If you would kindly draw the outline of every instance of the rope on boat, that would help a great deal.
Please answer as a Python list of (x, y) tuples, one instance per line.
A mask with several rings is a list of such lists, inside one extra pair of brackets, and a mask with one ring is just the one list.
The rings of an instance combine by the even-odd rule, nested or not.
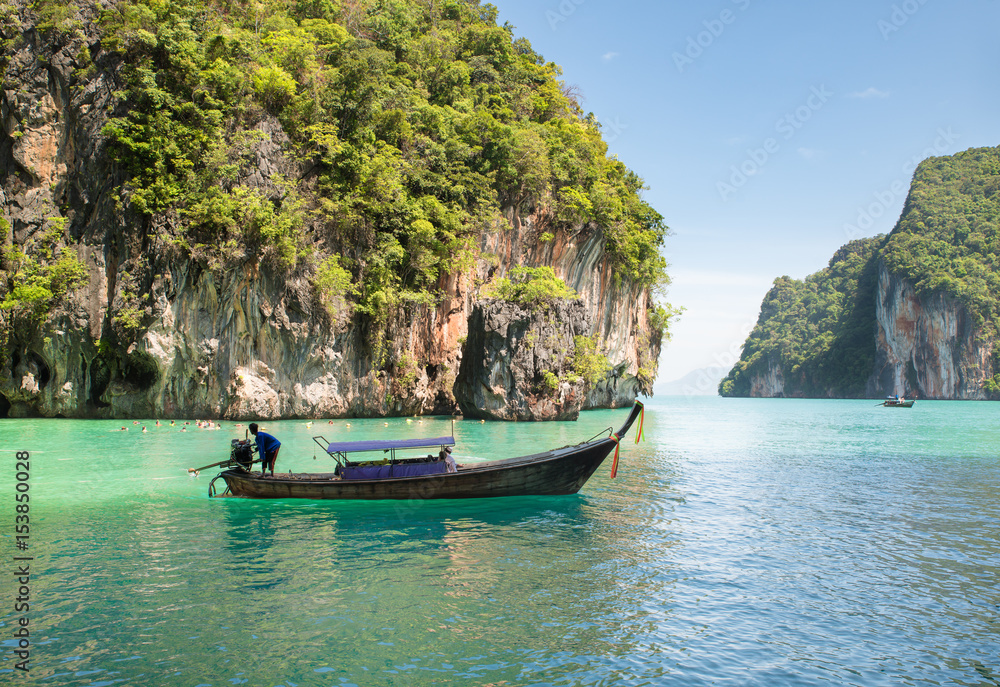
[(582, 443), (589, 443), (602, 436), (606, 432), (610, 434), (614, 432), (614, 428), (609, 426), (609, 427), (603, 430), (597, 434), (593, 437)]
[(645, 436), (643, 432), (644, 410), (644, 405), (640, 411), (639, 426), (635, 438), (635, 443), (638, 444), (641, 438), (645, 442)]

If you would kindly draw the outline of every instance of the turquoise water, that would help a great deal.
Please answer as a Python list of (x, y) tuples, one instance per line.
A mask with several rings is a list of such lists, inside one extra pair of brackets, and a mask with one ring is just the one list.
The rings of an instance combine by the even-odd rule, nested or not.
[[(47, 685), (709, 685), (1000, 685), (1000, 504), (1000, 416), (994, 403), (920, 402), (911, 410), (875, 408), (873, 402), (653, 398), (646, 410), (646, 443), (624, 445), (618, 479), (608, 479), (608, 462), (576, 496), (440, 502), (368, 503), (207, 499), (211, 470), (191, 479), (185, 469), (225, 458), (230, 439), (244, 433), (227, 422), (221, 431), (126, 425), (120, 421), (0, 420), (0, 560), (0, 682), (13, 681), (16, 583), (13, 578), (15, 451), (30, 450), (31, 681)], [(627, 411), (595, 411), (570, 424), (455, 423), (459, 455), (496, 459), (586, 439), (623, 420)], [(266, 426), (283, 441), (278, 470), (310, 471), (330, 465), (309, 437), (321, 433), (331, 440), (450, 434), (447, 418), (425, 418), (423, 423), (403, 421), (273, 422)]]

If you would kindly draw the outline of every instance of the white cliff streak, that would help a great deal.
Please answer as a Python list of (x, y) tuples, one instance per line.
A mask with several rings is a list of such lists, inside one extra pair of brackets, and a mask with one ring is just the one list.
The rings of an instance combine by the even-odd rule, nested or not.
[(875, 396), (897, 394), (932, 399), (986, 399), (982, 384), (992, 375), (993, 341), (976, 328), (968, 310), (955, 300), (942, 294), (919, 296), (907, 281), (889, 273), (883, 264), (880, 268), (876, 306), (877, 331), (876, 340), (877, 351), (875, 369), (868, 385), (869, 394)]

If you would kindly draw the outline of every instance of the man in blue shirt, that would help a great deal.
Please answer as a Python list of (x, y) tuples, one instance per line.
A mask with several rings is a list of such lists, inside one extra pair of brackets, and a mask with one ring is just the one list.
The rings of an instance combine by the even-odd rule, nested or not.
[(262, 478), (270, 465), (271, 476), (274, 477), (274, 466), (281, 443), (273, 436), (264, 432), (260, 432), (256, 423), (249, 424), (249, 430), (255, 437), (258, 450), (261, 457), (262, 467)]

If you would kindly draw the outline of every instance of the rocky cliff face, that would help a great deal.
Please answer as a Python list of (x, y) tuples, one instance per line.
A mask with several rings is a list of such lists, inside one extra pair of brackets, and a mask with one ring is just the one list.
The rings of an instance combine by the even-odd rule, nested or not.
[(575, 420), (584, 402), (584, 380), (571, 374), (575, 337), (588, 334), (591, 329), (584, 303), (576, 300), (563, 300), (531, 311), (509, 302), (488, 300), (477, 304), (470, 319), (468, 340), (455, 388), (455, 394), (464, 416), (501, 420)]
[[(595, 225), (579, 225), (567, 230), (552, 230), (545, 214), (524, 214), (510, 209), (507, 214), (511, 228), (485, 235), (484, 252), (494, 254), (503, 266), (522, 264), (531, 266), (550, 265), (567, 284), (579, 294), (589, 323), (588, 335), (597, 334), (612, 367), (603, 381), (586, 389), (582, 409), (623, 407), (631, 404), (640, 393), (650, 393), (662, 342), (659, 334), (652, 331), (647, 314), (652, 305), (650, 289), (616, 278), (614, 268), (604, 249), (602, 231)], [(555, 232), (552, 241), (540, 242), (537, 238), (547, 230)]]
[(767, 367), (764, 373), (753, 374), (750, 383), (751, 387), (750, 396), (758, 398), (781, 398), (785, 396), (785, 385), (780, 365), (775, 360), (771, 359), (768, 363)]
[(868, 385), (869, 395), (878, 397), (895, 394), (928, 399), (985, 399), (984, 382), (993, 376), (992, 359), (993, 341), (977, 330), (966, 308), (953, 299), (941, 294), (920, 297), (908, 281), (889, 273), (884, 265), (880, 267), (877, 298), (877, 353), (875, 369)]
[[(875, 362), (864, 391), (867, 397), (901, 396), (931, 399), (989, 399), (983, 385), (993, 377), (993, 338), (983, 334), (966, 308), (954, 299), (940, 293), (922, 296), (904, 278), (891, 274), (884, 264), (879, 264), (876, 293)], [(784, 378), (780, 360), (769, 356), (764, 366), (758, 366), (749, 376), (749, 397), (768, 398), (803, 395), (798, 387)]]
[(1000, 247), (1000, 147), (985, 147), (925, 160), (916, 168), (901, 216), (889, 235), (852, 241), (837, 251), (827, 267), (801, 281), (780, 277), (762, 303), (760, 319), (744, 346), (741, 358), (720, 385), (720, 394), (734, 396), (880, 397), (892, 395), (933, 399), (1000, 399), (1000, 344), (996, 337), (1000, 315), (1000, 275), (995, 266)]
[[(113, 190), (121, 182), (101, 132), (114, 107), (121, 58), (104, 52), (86, 29), (76, 37), (43, 40), (31, 29), (9, 64), (0, 104), (5, 135), (0, 143), (1, 199), (10, 230), (2, 238), (4, 247), (23, 246), (57, 227), (59, 247), (74, 253), (87, 269), (87, 285), (75, 291), (35, 330), (15, 331), (9, 345), (9, 360), (0, 373), (0, 414), (81, 417), (207, 417), (252, 418), (369, 416), (454, 412), (457, 408), (453, 388), (464, 353), (482, 359), (486, 352), (470, 349), (469, 322), (479, 303), (476, 285), (484, 277), (504, 273), (515, 265), (549, 265), (583, 296), (574, 310), (572, 331), (598, 335), (613, 368), (595, 387), (560, 390), (560, 402), (586, 408), (625, 405), (654, 377), (661, 340), (649, 331), (649, 290), (615, 280), (599, 226), (552, 229), (552, 241), (538, 242), (543, 213), (525, 218), (510, 209), (509, 224), (483, 237), (482, 261), (472, 273), (444, 275), (438, 285), (442, 298), (438, 305), (401, 308), (389, 318), (387, 359), (376, 365), (367, 331), (346, 305), (331, 314), (318, 299), (306, 275), (281, 280), (260, 263), (221, 271), (171, 244), (169, 227), (181, 220), (174, 216), (135, 217), (118, 204)], [(276, 176), (302, 176), (305, 170), (287, 153), (287, 140), (276, 120), (263, 116), (256, 126), (259, 135), (238, 182), (277, 195)], [(520, 360), (519, 341), (512, 338), (494, 351)], [(508, 417), (553, 416), (531, 407)], [(533, 359), (554, 354), (540, 340)], [(83, 48), (88, 47), (93, 66), (79, 60)], [(508, 395), (526, 392), (516, 385), (506, 387)], [(137, 330), (124, 331), (127, 313)], [(527, 379), (533, 372), (510, 368)], [(498, 398), (483, 403), (499, 409)], [(549, 396), (538, 402), (554, 407)]]

